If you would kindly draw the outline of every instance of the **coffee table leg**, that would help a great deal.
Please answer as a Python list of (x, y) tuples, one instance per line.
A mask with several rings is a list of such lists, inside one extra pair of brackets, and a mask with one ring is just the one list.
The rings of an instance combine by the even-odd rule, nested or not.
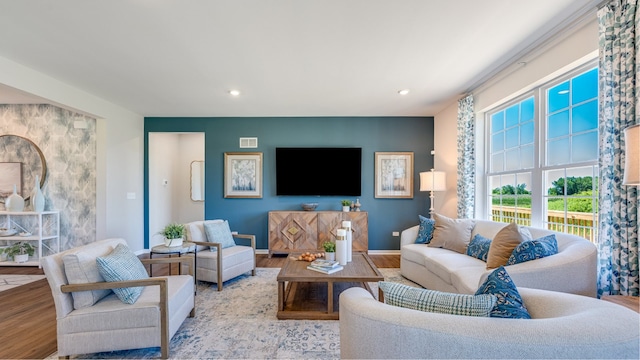
[(332, 314), (334, 310), (333, 307), (333, 282), (328, 282), (327, 285), (327, 310), (328, 314)]
[(279, 311), (283, 311), (284, 309), (284, 294), (285, 290), (284, 281), (278, 281), (278, 309)]

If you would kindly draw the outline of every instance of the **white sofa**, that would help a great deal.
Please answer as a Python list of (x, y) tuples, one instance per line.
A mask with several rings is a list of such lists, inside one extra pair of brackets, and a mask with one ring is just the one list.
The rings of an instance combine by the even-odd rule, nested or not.
[[(597, 247), (585, 239), (577, 236), (538, 228), (526, 227), (534, 239), (554, 233), (558, 244), (558, 254), (543, 258), (504, 267), (517, 286), (563, 292), (596, 297), (597, 261)], [(430, 247), (424, 244), (415, 244), (419, 226), (415, 226), (403, 231), (401, 235), (401, 274), (408, 279), (428, 289), (465, 294), (474, 294), (486, 277), (493, 269), (487, 270), (485, 262), (470, 256), (441, 248)], [(478, 234), (492, 240), (498, 231), (509, 224), (484, 220), (476, 220), (471, 238)]]
[(425, 312), (388, 305), (377, 301), (367, 290), (360, 288), (350, 288), (340, 294), (340, 356), (345, 359), (373, 358), (378, 359), (475, 358), (562, 358), (639, 359), (640, 315), (622, 306), (593, 298), (557, 292), (524, 288), (518, 288), (532, 319), (513, 319), (451, 315)]

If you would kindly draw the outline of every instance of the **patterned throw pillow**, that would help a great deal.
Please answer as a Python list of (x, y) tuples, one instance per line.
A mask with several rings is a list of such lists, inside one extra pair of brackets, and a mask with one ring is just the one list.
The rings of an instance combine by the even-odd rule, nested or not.
[(517, 225), (516, 223), (512, 222), (500, 230), (494, 237), (491, 243), (488, 255), (487, 256), (487, 269), (491, 269), (506, 265), (509, 258), (515, 248), (522, 242), (532, 239), (530, 232), (527, 229)]
[[(96, 258), (97, 266), (101, 276), (108, 282), (145, 279), (149, 277), (144, 266), (136, 255), (124, 244), (118, 244), (116, 248), (108, 255)], [(122, 302), (129, 304), (134, 304), (142, 293), (144, 287), (130, 287), (128, 288), (118, 288), (112, 290)]]
[(555, 234), (551, 234), (544, 237), (537, 239), (525, 241), (516, 247), (507, 262), (507, 265), (512, 265), (549, 256), (554, 255), (558, 253), (558, 246)]
[(531, 318), (519, 293), (515, 285), (510, 277), (504, 267), (500, 266), (490, 274), (487, 279), (479, 288), (475, 294), (477, 295), (484, 294), (492, 294), (497, 297), (497, 301), (496, 305), (491, 312), (490, 317), (508, 318), (529, 319)]
[(486, 262), (490, 246), (492, 240), (485, 237), (477, 233), (472, 239), (468, 245), (466, 254)]
[(397, 283), (380, 281), (379, 288), (383, 291), (385, 303), (391, 305), (422, 311), (447, 314), (485, 317), (489, 316), (497, 301), (497, 297), (489, 294), (475, 295), (457, 294), (417, 288)]
[(429, 244), (431, 241), (433, 236), (433, 232), (435, 224), (435, 220), (427, 218), (419, 214), (419, 220), (420, 224), (418, 234), (415, 243), (420, 244)]
[[(222, 249), (230, 247), (237, 245), (236, 244), (231, 233), (228, 221), (225, 220), (224, 222), (214, 221), (206, 221), (204, 225), (205, 232), (208, 242), (222, 243), (221, 244)], [(215, 247), (210, 248), (212, 251), (216, 249)]]

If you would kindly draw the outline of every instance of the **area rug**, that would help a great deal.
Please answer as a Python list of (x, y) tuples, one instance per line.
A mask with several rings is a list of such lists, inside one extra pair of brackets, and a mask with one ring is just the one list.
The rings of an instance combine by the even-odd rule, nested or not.
[(0, 292), (7, 290), (39, 280), (46, 278), (44, 275), (10, 275), (0, 274)]
[[(276, 268), (258, 268), (256, 276), (244, 275), (225, 283), (222, 293), (217, 291), (216, 285), (200, 282), (197, 289), (195, 318), (187, 318), (170, 342), (170, 358), (175, 359), (335, 359), (340, 358), (339, 320), (277, 320), (277, 275), (280, 269)], [(133, 350), (97, 353), (78, 356), (83, 359), (157, 358), (161, 356), (159, 347)], [(386, 280), (418, 286), (400, 276), (398, 269), (380, 269)], [(377, 283), (370, 283), (373, 291), (377, 297)], [(49, 357), (56, 358), (57, 353)]]

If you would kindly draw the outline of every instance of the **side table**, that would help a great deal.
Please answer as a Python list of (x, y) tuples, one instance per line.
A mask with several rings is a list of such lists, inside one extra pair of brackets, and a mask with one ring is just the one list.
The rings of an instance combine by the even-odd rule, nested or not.
[[(195, 283), (197, 284), (196, 274), (197, 275), (196, 269), (197, 267), (197, 258), (196, 254), (197, 248), (195, 243), (185, 241), (181, 246), (177, 246), (169, 247), (165, 245), (158, 245), (151, 248), (149, 258), (152, 259), (154, 254), (162, 254), (170, 256), (177, 253), (180, 258), (182, 254), (193, 253), (194, 255), (194, 268), (193, 270)], [(179, 270), (180, 275), (182, 270), (182, 266), (180, 263)], [(152, 265), (149, 270), (151, 277), (152, 275)], [(169, 266), (169, 275), (171, 275), (171, 266)]]

